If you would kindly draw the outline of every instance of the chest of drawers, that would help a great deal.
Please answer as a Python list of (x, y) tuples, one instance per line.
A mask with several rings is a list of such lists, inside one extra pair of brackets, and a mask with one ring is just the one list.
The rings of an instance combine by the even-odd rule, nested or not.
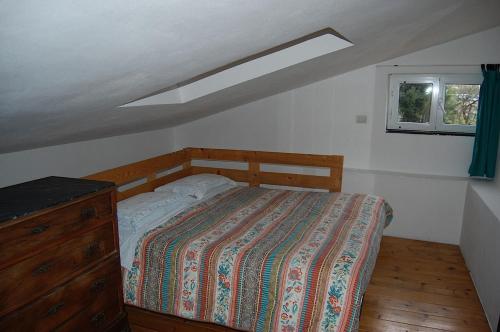
[(123, 304), (116, 213), (116, 192), (113, 183), (58, 177), (50, 177), (0, 189), (0, 331), (89, 331), (128, 330)]

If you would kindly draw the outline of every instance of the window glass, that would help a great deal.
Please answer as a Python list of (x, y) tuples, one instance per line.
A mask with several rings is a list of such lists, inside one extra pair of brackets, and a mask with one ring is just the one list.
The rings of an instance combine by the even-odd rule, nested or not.
[(432, 83), (413, 83), (401, 82), (399, 88), (399, 122), (428, 123), (430, 119), (432, 99), (433, 85)]
[(443, 122), (444, 124), (459, 125), (476, 125), (477, 113), (480, 85), (478, 84), (445, 84), (445, 94), (444, 103)]

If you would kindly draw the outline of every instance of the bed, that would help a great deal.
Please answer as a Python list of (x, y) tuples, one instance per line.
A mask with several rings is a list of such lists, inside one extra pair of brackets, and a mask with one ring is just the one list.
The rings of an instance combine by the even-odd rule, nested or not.
[[(179, 179), (189, 180), (192, 175), (217, 174), (248, 185), (215, 185), (198, 198), (189, 191), (182, 199), (169, 197), (175, 204), (164, 205), (165, 212), (158, 214), (131, 235), (120, 230), (125, 303), (131, 308), (138, 307), (164, 314), (167, 323), (173, 315), (189, 320), (208, 322), (241, 330), (260, 331), (357, 331), (363, 293), (368, 284), (376, 259), (383, 230), (392, 219), (392, 210), (383, 198), (372, 195), (341, 193), (342, 156), (329, 156), (233, 150), (188, 148), (177, 152), (88, 176), (93, 179), (111, 180), (120, 185), (129, 184), (128, 188), (117, 195), (124, 212), (126, 203), (136, 200), (146, 193), (176, 184)], [(310, 167), (327, 167), (330, 175), (310, 175), (261, 171), (262, 164), (279, 164)], [(193, 159), (245, 162), (247, 170), (193, 165)], [(277, 185), (329, 190), (325, 192), (261, 188), (261, 184)], [(141, 177), (145, 182), (130, 186)], [(176, 171), (161, 176), (168, 168)]]

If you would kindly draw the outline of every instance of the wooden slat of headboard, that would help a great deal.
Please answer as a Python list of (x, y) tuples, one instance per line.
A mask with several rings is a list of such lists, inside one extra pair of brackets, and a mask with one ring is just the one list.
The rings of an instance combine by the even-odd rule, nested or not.
[[(330, 177), (326, 176), (319, 176), (303, 174), (282, 173), (272, 172), (258, 172), (258, 184), (264, 184), (277, 185), (306, 188), (329, 189), (331, 188)], [(246, 170), (225, 169), (223, 168), (208, 167), (192, 166), (192, 174), (199, 174), (206, 173), (222, 175), (232, 179), (233, 180), (239, 182), (248, 182), (251, 186), (252, 182), (250, 181), (252, 178)]]
[(126, 165), (115, 168), (90, 175), (84, 178), (95, 180), (101, 180), (114, 182), (118, 186), (120, 186), (144, 178), (150, 177), (150, 179), (154, 181), (153, 175), (160, 171), (170, 169), (183, 164), (184, 163), (190, 161), (189, 153), (185, 150), (181, 150), (176, 152), (171, 153), (152, 158)]
[(191, 170), (187, 169), (182, 169), (182, 170), (175, 172), (153, 180), (147, 182), (136, 186), (118, 193), (117, 198), (118, 201), (137, 195), (141, 193), (153, 191), (154, 189), (167, 183), (172, 182), (184, 177), (191, 175)]
[(270, 172), (261, 172), (259, 176), (260, 183), (265, 184), (288, 186), (296, 187), (309, 188), (326, 189), (328, 190), (332, 188), (330, 181), (330, 177), (325, 176), (321, 176), (301, 174), (282, 173)]
[[(258, 186), (264, 184), (324, 189), (331, 191), (340, 191), (342, 183), (343, 161), (343, 156), (335, 155), (324, 155), (238, 150), (197, 148), (187, 148), (182, 150), (104, 171), (85, 177), (89, 179), (112, 181), (118, 186), (129, 184), (145, 178), (145, 183), (138, 184), (118, 193), (118, 201), (141, 193), (151, 191), (162, 185), (192, 174), (211, 173), (226, 176), (238, 182), (247, 182), (251, 186)], [(261, 164), (272, 164), (327, 168), (331, 171), (329, 176), (321, 176), (302, 174), (296, 174), (280, 172), (261, 172)], [(243, 170), (214, 167), (191, 166), (191, 160), (233, 161), (248, 163), (248, 169)], [(182, 170), (164, 176), (158, 177), (158, 173), (167, 170), (177, 167), (182, 165)]]
[(190, 153), (191, 159), (206, 160), (231, 161), (237, 161), (246, 162), (250, 161), (249, 155), (249, 151), (241, 150), (218, 149), (200, 148), (194, 148), (190, 147), (185, 149)]
[(295, 153), (273, 152), (255, 151), (220, 149), (194, 148), (187, 148), (190, 154), (192, 159), (229, 161), (256, 162), (270, 164), (281, 164), (302, 166), (343, 168), (343, 156), (339, 155), (320, 155)]
[(192, 166), (191, 171), (192, 169), (192, 174), (201, 174), (205, 173), (222, 175), (231, 179), (238, 182), (249, 182), (248, 170), (227, 169), (223, 168), (206, 167), (196, 166)]
[[(232, 180), (248, 182), (252, 186), (258, 186), (260, 183), (289, 186), (326, 189), (332, 192), (336, 192), (341, 191), (343, 167), (343, 156), (339, 155), (323, 155), (279, 152), (272, 152), (241, 150), (221, 149), (199, 148), (187, 148), (192, 159), (246, 162), (249, 166), (247, 180)], [(320, 176), (300, 174), (264, 172), (260, 172), (260, 164), (270, 164), (287, 165), (330, 168), (330, 176)], [(219, 168), (214, 169), (196, 170), (197, 173), (208, 172), (221, 174), (232, 178), (233, 173), (227, 172), (227, 169)]]
[(330, 181), (329, 179), (331, 186), (330, 191), (333, 192), (340, 192), (342, 189), (342, 187), (343, 167), (331, 167), (330, 170), (330, 177), (329, 175)]

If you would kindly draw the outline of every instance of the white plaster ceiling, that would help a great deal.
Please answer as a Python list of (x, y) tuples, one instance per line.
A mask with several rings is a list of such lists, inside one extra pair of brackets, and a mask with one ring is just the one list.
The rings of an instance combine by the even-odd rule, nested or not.
[[(500, 0), (260, 0), (247, 1), (233, 0), (159, 0), (137, 1), (3, 0), (0, 4), (0, 153), (173, 126), (242, 104), (335, 75), (500, 25)], [(183, 104), (137, 107), (124, 109), (119, 106), (223, 65), (322, 29), (330, 26), (353, 42), (353, 46), (202, 97)]]

